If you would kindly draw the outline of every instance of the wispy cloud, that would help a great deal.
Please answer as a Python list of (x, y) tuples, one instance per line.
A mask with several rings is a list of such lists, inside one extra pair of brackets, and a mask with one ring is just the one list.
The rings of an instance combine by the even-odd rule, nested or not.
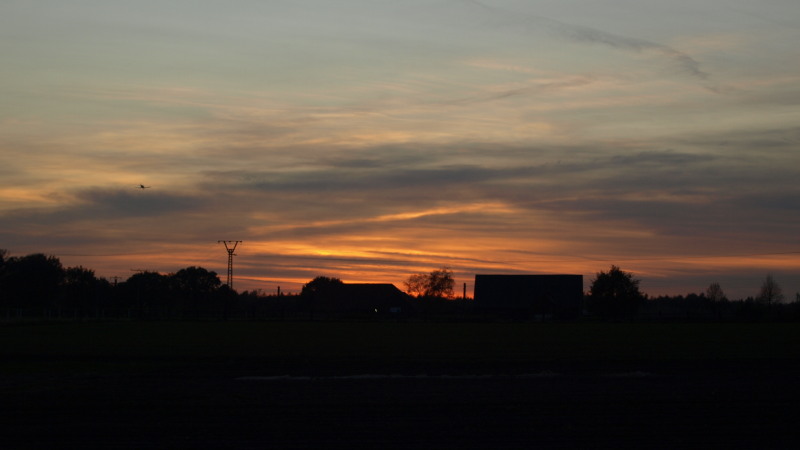
[(551, 18), (516, 12), (493, 6), (474, 0), (460, 0), (461, 2), (475, 6), (486, 12), (503, 19), (503, 25), (510, 24), (550, 32), (556, 37), (578, 43), (601, 45), (623, 51), (636, 52), (651, 52), (672, 61), (675, 66), (681, 68), (683, 73), (703, 81), (709, 80), (710, 75), (702, 69), (700, 63), (686, 53), (666, 45), (642, 39), (612, 33), (590, 27), (566, 23)]

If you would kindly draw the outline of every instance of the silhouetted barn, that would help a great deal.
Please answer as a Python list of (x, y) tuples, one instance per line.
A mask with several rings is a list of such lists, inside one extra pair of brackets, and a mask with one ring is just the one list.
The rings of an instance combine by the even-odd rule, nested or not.
[(522, 318), (539, 316), (561, 318), (577, 318), (581, 312), (583, 297), (583, 275), (476, 275), (474, 291), (475, 307), (480, 311)]
[(392, 316), (406, 314), (411, 306), (410, 297), (392, 284), (344, 283), (329, 287), (317, 294), (314, 299), (313, 311), (315, 315), (328, 316)]

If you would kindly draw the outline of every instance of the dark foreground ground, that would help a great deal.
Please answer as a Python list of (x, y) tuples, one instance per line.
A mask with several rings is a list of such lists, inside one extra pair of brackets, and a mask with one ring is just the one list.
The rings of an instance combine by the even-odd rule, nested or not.
[[(7, 330), (0, 337), (23, 347), (18, 351), (4, 349), (0, 385), (0, 448), (348, 448), (353, 447), (402, 448), (800, 448), (800, 364), (794, 329), (780, 331), (782, 349), (765, 351), (770, 357), (755, 358), (750, 350), (719, 349), (719, 359), (712, 348), (699, 353), (675, 351), (666, 357), (606, 349), (599, 359), (585, 356), (600, 349), (570, 343), (559, 353), (567, 356), (553, 359), (550, 350), (523, 350), (536, 344), (532, 341), (512, 352), (500, 350), (444, 355), (447, 346), (400, 358), (399, 350), (416, 350), (373, 334), (364, 337), (363, 358), (355, 350), (328, 357), (302, 346), (265, 347), (264, 354), (256, 356), (256, 345), (231, 357), (220, 355), (224, 348), (188, 356), (178, 342), (172, 351), (159, 352), (145, 346), (110, 353), (102, 341), (70, 352), (61, 347), (53, 354), (42, 344), (20, 345), (19, 329)], [(735, 344), (743, 332), (756, 332), (745, 328), (730, 331), (731, 337), (718, 339), (720, 344)], [(614, 330), (556, 329), (554, 334), (596, 333)], [(376, 340), (385, 339), (383, 357), (371, 352)], [(685, 333), (686, 329), (662, 328), (652, 333)], [(499, 346), (514, 344), (493, 332)], [(629, 336), (647, 339), (639, 328)], [(51, 329), (31, 328), (32, 333), (49, 333)], [(653, 340), (652, 351), (662, 351)]]

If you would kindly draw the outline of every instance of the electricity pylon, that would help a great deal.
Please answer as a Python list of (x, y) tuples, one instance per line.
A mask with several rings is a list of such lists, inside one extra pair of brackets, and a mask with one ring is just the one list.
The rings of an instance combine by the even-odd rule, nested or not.
[(223, 243), (225, 247), (228, 254), (227, 284), (228, 288), (232, 290), (233, 288), (233, 256), (235, 256), (234, 252), (238, 244), (242, 242), (242, 241), (219, 240), (218, 243)]

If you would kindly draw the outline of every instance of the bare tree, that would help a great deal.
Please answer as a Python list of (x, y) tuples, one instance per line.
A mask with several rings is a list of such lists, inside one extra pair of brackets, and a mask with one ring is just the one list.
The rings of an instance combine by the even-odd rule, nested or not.
[(758, 298), (758, 300), (770, 306), (773, 302), (778, 303), (782, 301), (784, 297), (781, 288), (777, 282), (773, 279), (772, 275), (767, 275), (767, 276), (762, 284)]
[(727, 299), (719, 283), (715, 282), (710, 284), (706, 291), (706, 298), (713, 302), (718, 302), (727, 300)]
[(426, 295), (427, 287), (428, 275), (423, 273), (418, 274), (414, 274), (408, 277), (408, 279), (403, 283), (406, 287), (406, 292), (410, 295), (418, 297)]
[(406, 292), (415, 296), (449, 298), (453, 297), (454, 282), (453, 273), (447, 268), (442, 268), (433, 271), (428, 274), (423, 273), (411, 275), (404, 283), (406, 287)]

